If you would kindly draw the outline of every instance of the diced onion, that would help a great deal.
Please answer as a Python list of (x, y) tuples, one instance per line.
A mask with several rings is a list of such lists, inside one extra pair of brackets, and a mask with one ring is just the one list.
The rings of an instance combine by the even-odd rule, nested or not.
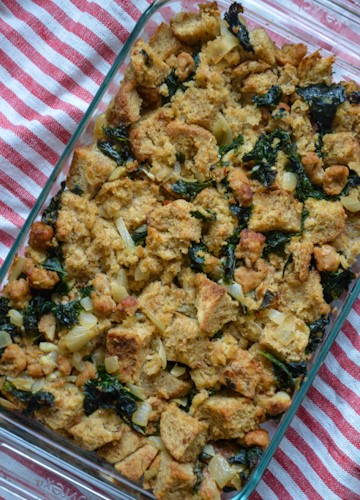
[(99, 366), (104, 364), (105, 353), (102, 347), (100, 347), (92, 354), (91, 359), (95, 366)]
[(180, 377), (184, 375), (186, 372), (186, 368), (183, 366), (176, 365), (171, 369), (170, 374), (176, 377)]
[(8, 315), (10, 319), (10, 323), (18, 327), (22, 327), (23, 325), (23, 314), (18, 311), (14, 309), (10, 309), (12, 310), (9, 310)]
[(215, 450), (213, 445), (209, 444), (206, 444), (202, 450), (202, 452), (206, 454), (206, 455), (213, 456), (216, 454)]
[(297, 175), (292, 172), (284, 172), (282, 176), (282, 186), (284, 190), (291, 191), (291, 192), (295, 190), (297, 185), (298, 180)]
[(137, 409), (132, 416), (132, 422), (137, 425), (144, 427), (148, 424), (148, 420), (150, 415), (152, 411), (152, 407), (147, 403), (145, 402), (141, 402), (140, 404), (139, 402)]
[(233, 136), (229, 125), (222, 113), (218, 113), (218, 115), (213, 127), (212, 131), (216, 138), (218, 146), (223, 146), (232, 142)]
[(216, 482), (220, 488), (224, 488), (234, 477), (236, 475), (236, 471), (231, 467), (227, 461), (222, 455), (217, 454), (209, 461), (208, 469), (212, 477)]
[(5, 331), (1, 330), (0, 333), (0, 349), (4, 348), (13, 343), (12, 339), (9, 333)]
[(275, 309), (270, 308), (267, 310), (267, 314), (269, 318), (269, 319), (278, 325), (281, 325), (285, 320), (287, 316), (287, 314), (285, 313), (283, 313)]
[(125, 269), (124, 268), (120, 268), (117, 279), (118, 283), (127, 289), (129, 288), (127, 273)]
[(155, 341), (156, 345), (156, 349), (161, 361), (161, 365), (163, 370), (165, 370), (167, 365), (167, 360), (166, 351), (163, 343), (160, 338), (156, 338)]
[(14, 378), (10, 377), (6, 378), (17, 388), (15, 389), (21, 390), (30, 391), (33, 383), (34, 383), (34, 379), (32, 377), (26, 376), (22, 376), (24, 377), (18, 377)]
[(68, 349), (72, 352), (76, 352), (83, 348), (85, 345), (97, 335), (97, 329), (90, 329), (81, 325), (77, 325), (65, 336), (65, 343)]
[(205, 53), (210, 63), (216, 64), (234, 48), (240, 45), (237, 38), (228, 31), (223, 35), (218, 37), (214, 40), (209, 42), (205, 50)]
[(144, 400), (146, 396), (143, 388), (131, 383), (127, 383), (126, 386), (132, 394), (141, 400)]
[(187, 397), (184, 397), (180, 398), (176, 398), (172, 399), (172, 403), (173, 402), (181, 406), (185, 407), (187, 405), (188, 399)]
[(37, 378), (31, 386), (31, 392), (35, 393), (43, 389), (45, 383), (45, 379), (43, 378), (39, 378), (38, 380)]
[(122, 217), (119, 217), (115, 222), (119, 233), (123, 241), (126, 248), (130, 250), (135, 250), (136, 248), (135, 244), (130, 234)]
[(164, 443), (161, 438), (162, 437), (156, 436), (149, 436), (148, 440), (154, 444), (160, 451), (165, 451), (165, 448)]
[(14, 262), (10, 270), (8, 277), (8, 283), (12, 282), (18, 278), (23, 271), (25, 262), (27, 260), (23, 257), (17, 257), (17, 258)]
[(224, 284), (221, 279), (218, 283), (224, 286), (229, 294), (230, 295), (235, 299), (239, 301), (242, 304), (246, 306), (247, 302), (246, 298), (243, 293), (242, 288), (240, 284), (236, 282), (234, 282), (228, 285)]
[(79, 352), (75, 352), (72, 357), (72, 364), (77, 371), (82, 372), (84, 368), (83, 356)]
[(119, 369), (119, 365), (118, 356), (111, 356), (109, 357), (105, 357), (104, 363), (106, 371), (110, 374), (117, 372)]
[(39, 361), (40, 365), (41, 365), (49, 369), (54, 369), (57, 367), (58, 353), (54, 351), (52, 352), (51, 352), (45, 356), (41, 356)]
[(45, 353), (49, 353), (53, 351), (58, 351), (58, 346), (52, 343), (48, 342), (40, 342), (39, 345), (40, 350)]
[(111, 292), (113, 298), (116, 303), (118, 303), (129, 295), (126, 288), (117, 281), (113, 280), (110, 284)]
[(124, 167), (116, 167), (111, 173), (108, 178), (108, 181), (112, 181), (117, 179), (124, 175), (126, 172), (126, 168)]
[(166, 328), (166, 327), (162, 320), (161, 320), (154, 314), (150, 311), (144, 309), (143, 311), (145, 314), (156, 327), (162, 332), (164, 332)]
[(150, 180), (155, 181), (156, 179), (155, 175), (151, 172), (144, 168), (143, 167), (142, 171)]
[(88, 329), (92, 329), (97, 323), (97, 318), (94, 314), (87, 312), (81, 312), (79, 315), (79, 323), (80, 325), (85, 327)]
[(351, 212), (355, 212), (360, 211), (360, 202), (357, 197), (357, 196), (350, 195), (345, 197), (340, 197), (341, 202), (346, 210), (347, 210)]
[(16, 410), (16, 405), (4, 398), (0, 397), (0, 405), (5, 408), (11, 410)]
[(54, 324), (47, 324), (45, 328), (45, 333), (47, 340), (52, 341), (54, 340), (56, 331), (56, 325)]
[(135, 268), (134, 277), (135, 281), (141, 281), (147, 279), (148, 275), (142, 271), (141, 270), (139, 265)]
[(89, 297), (85, 297), (80, 300), (80, 303), (83, 309), (87, 312), (89, 312), (93, 310), (93, 302), (91, 298)]

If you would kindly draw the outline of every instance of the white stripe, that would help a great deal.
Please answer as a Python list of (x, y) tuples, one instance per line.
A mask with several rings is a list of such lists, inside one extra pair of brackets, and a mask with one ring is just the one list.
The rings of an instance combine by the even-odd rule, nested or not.
[(348, 358), (354, 363), (360, 366), (360, 352), (354, 348), (353, 344), (350, 341), (346, 335), (343, 331), (340, 331), (336, 341), (345, 353)]
[(20, 115), (11, 105), (11, 104), (0, 96), (0, 108), (3, 113), (10, 122), (15, 126), (23, 126), (30, 131), (34, 133), (34, 135), (42, 139), (53, 150), (55, 154), (59, 155), (62, 151), (64, 149), (65, 143), (59, 139), (47, 128), (39, 121), (36, 119), (29, 120)]
[(304, 440), (315, 450), (318, 458), (331, 475), (341, 484), (347, 488), (356, 491), (360, 491), (360, 480), (350, 474), (337, 463), (329, 453), (325, 446), (322, 442), (296, 415), (293, 423), (294, 429), (296, 425), (297, 430)]
[[(5, 260), (5, 259), (9, 252), (10, 248), (9, 248), (2, 243), (0, 239), (0, 260)], [(3, 228), (1, 226), (1, 230), (3, 230), (4, 232), (8, 232)]]
[(16, 237), (20, 229), (14, 224), (11, 221), (7, 220), (0, 212), (0, 228), (11, 236)]
[(303, 494), (294, 480), (275, 458), (270, 462), (270, 463), (268, 468), (282, 485), (286, 485), (286, 490), (289, 495), (293, 498), (297, 500), (307, 500), (307, 496)]
[[(28, 90), (20, 81), (12, 77), (5, 69), (0, 67), (0, 81), (13, 92), (30, 108), (34, 110), (38, 114), (45, 116), (50, 116), (54, 117), (56, 121), (64, 127), (64, 129), (71, 133), (77, 124), (66, 112), (60, 109), (52, 108), (42, 101)], [(49, 90), (50, 93), (55, 93), (51, 90)], [(84, 105), (84, 112), (86, 108)]]
[(36, 198), (40, 193), (42, 187), (29, 177), (21, 170), (16, 166), (11, 163), (5, 158), (2, 157), (0, 151), (1, 164), (1, 168), (7, 175), (12, 177), (17, 183), (23, 186), (25, 190), (29, 192), (30, 194)]
[[(74, 49), (91, 62), (91, 63), (98, 71), (104, 75), (109, 71), (110, 65), (94, 48), (73, 32), (67, 29), (68, 21), (66, 20), (63, 25), (57, 21), (55, 17), (50, 14), (43, 8), (33, 3), (29, 4), (20, 2), (20, 4), (25, 11), (29, 12), (39, 19), (43, 25), (52, 32), (56, 34), (57, 38), (65, 45)], [(83, 78), (89, 80), (85, 82), (88, 88), (92, 85), (94, 85), (94, 81), (88, 77), (81, 69), (68, 59), (60, 55), (63, 60), (60, 68), (65, 69), (65, 63), (71, 65), (73, 69), (70, 74), (75, 72), (77, 73), (81, 72)], [(72, 21), (81, 25), (86, 26), (83, 22), (83, 16), (74, 19), (75, 4), (71, 4), (71, 11), (64, 10), (64, 1), (58, 7), (68, 15)], [(32, 45), (38, 45), (42, 46), (46, 43), (39, 36), (35, 41), (31, 40)], [(47, 45), (50, 51), (54, 51), (58, 58), (59, 53)], [(92, 31), (96, 32), (93, 26)]]
[(0, 188), (1, 197), (1, 201), (6, 204), (9, 208), (13, 209), (16, 213), (21, 214), (27, 213), (29, 211), (29, 207), (19, 198), (15, 196), (12, 192), (8, 190), (5, 186), (1, 185)]
[(268, 500), (279, 500), (277, 496), (273, 491), (271, 488), (271, 486), (266, 483), (265, 480), (261, 480), (256, 489), (256, 493), (258, 493), (261, 498)]
[(336, 359), (331, 352), (329, 352), (326, 359), (326, 365), (333, 375), (340, 380), (340, 381), (360, 398), (360, 384), (358, 380), (354, 378), (351, 374), (344, 370)]
[[(21, 20), (21, 34), (26, 40), (30, 41), (35, 50), (41, 54), (47, 61), (51, 62), (68, 75), (72, 75), (72, 78), (84, 82), (83, 86), (94, 93), (98, 85), (91, 79), (77, 66), (68, 59), (48, 45), (31, 27)], [(22, 52), (5, 37), (2, 36), (3, 40), (0, 45), (4, 51), (12, 54), (12, 59), (23, 68), (26, 68), (27, 73), (32, 75), (34, 79), (41, 82), (44, 87), (49, 88), (53, 86), (59, 87), (56, 95), (62, 95), (70, 92), (59, 83), (59, 82), (50, 75), (46, 74), (40, 67), (35, 64)], [(14, 30), (19, 31), (19, 20), (7, 9), (8, 13), (6, 21)], [(66, 40), (70, 36), (66, 33), (61, 34)], [(54, 30), (55, 34), (60, 29), (65, 29), (61, 27)], [(31, 3), (31, 11), (35, 4)], [(76, 97), (85, 102), (81, 97)]]
[[(350, 322), (357, 332), (359, 335), (360, 327), (360, 317), (355, 310), (356, 309), (351, 309), (347, 318), (349, 322)], [(360, 295), (359, 296), (360, 298)]]

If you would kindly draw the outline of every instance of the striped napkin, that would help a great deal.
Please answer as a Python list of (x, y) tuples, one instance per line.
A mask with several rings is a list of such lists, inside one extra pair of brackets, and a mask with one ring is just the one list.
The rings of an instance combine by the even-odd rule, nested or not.
[[(1, 0), (0, 5), (0, 264), (2, 263), (55, 164), (137, 20), (148, 5), (147, 0)], [(255, 492), (251, 499), (360, 499), (360, 308), (359, 298), (350, 313), (328, 356)], [(331, 23), (324, 12), (319, 8), (314, 15)], [(301, 0), (295, 0), (300, 5), (312, 4)]]

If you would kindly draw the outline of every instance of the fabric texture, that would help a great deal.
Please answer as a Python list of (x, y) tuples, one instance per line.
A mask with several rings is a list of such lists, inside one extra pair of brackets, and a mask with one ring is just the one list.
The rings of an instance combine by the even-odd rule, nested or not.
[[(147, 0), (1, 0), (0, 5), (0, 263), (1, 265), (55, 164), (137, 20), (148, 5)], [(328, 356), (261, 481), (252, 495), (252, 499), (353, 499), (360, 498), (360, 335), (360, 301), (358, 298)]]

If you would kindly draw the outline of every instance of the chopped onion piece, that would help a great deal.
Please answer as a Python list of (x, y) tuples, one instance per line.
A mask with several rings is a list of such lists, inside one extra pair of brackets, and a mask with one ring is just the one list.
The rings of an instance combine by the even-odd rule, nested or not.
[(105, 357), (104, 363), (106, 371), (110, 374), (117, 372), (119, 369), (119, 365), (118, 356), (111, 356), (109, 357)]
[(346, 210), (350, 211), (351, 212), (355, 212), (360, 211), (360, 202), (357, 197), (358, 196), (351, 195), (344, 197), (340, 197), (341, 202)]
[(14, 378), (10, 377), (6, 378), (17, 388), (15, 389), (21, 390), (30, 391), (32, 386), (34, 382), (33, 378), (28, 376), (24, 376), (22, 377), (18, 377)]
[(287, 316), (287, 314), (285, 313), (283, 313), (275, 309), (270, 308), (267, 310), (267, 314), (269, 318), (269, 319), (278, 325), (281, 325), (285, 320)]
[(282, 187), (284, 190), (291, 191), (291, 192), (295, 190), (297, 185), (298, 180), (297, 175), (292, 172), (284, 172), (282, 178)]
[(47, 340), (52, 341), (54, 340), (56, 331), (56, 324), (47, 324), (45, 327), (45, 335), (47, 339)]
[(12, 339), (9, 333), (3, 330), (1, 330), (0, 333), (0, 349), (4, 348), (13, 343)]
[(148, 275), (142, 271), (141, 270), (139, 266), (139, 265), (135, 268), (134, 277), (135, 281), (141, 281), (147, 279)]
[(186, 369), (184, 366), (180, 366), (176, 364), (172, 369), (171, 368), (170, 374), (176, 377), (180, 377), (184, 375), (186, 373)]
[(118, 283), (127, 289), (129, 288), (127, 273), (125, 269), (124, 268), (120, 268), (117, 279)]
[(143, 388), (136, 385), (135, 384), (127, 383), (126, 386), (132, 394), (141, 400), (144, 400), (146, 396)]
[(105, 354), (105, 353), (102, 347), (100, 347), (92, 354), (91, 359), (95, 366), (100, 366), (104, 364)]
[(10, 323), (18, 327), (22, 327), (23, 325), (23, 314), (18, 311), (14, 309), (10, 309), (12, 310), (9, 310), (8, 315), (10, 319)]
[(54, 369), (57, 367), (58, 353), (54, 351), (51, 352), (45, 356), (41, 356), (39, 362), (40, 364), (48, 369)]
[(9, 273), (8, 278), (8, 282), (10, 283), (17, 279), (23, 271), (25, 262), (27, 260), (23, 257), (17, 257), (12, 266)]
[(122, 217), (119, 217), (115, 222), (119, 233), (123, 241), (126, 248), (130, 250), (135, 250), (136, 248), (135, 244), (128, 230)]
[(160, 338), (156, 338), (155, 341), (156, 345), (156, 349), (160, 358), (161, 362), (162, 369), (165, 370), (167, 365), (167, 357), (165, 348), (163, 343)]
[(155, 181), (156, 179), (155, 175), (146, 169), (144, 168), (143, 167), (142, 171), (150, 180)]
[(240, 45), (237, 38), (233, 35), (229, 31), (218, 37), (214, 40), (209, 42), (205, 50), (205, 53), (210, 63), (216, 64), (234, 48)]
[(209, 444), (206, 444), (202, 450), (202, 452), (210, 456), (214, 456), (216, 453), (213, 445)]
[(4, 398), (0, 397), (0, 404), (1, 406), (10, 410), (15, 410), (17, 409), (16, 405), (9, 401)]
[(80, 303), (83, 309), (87, 312), (88, 312), (92, 311), (93, 307), (93, 302), (91, 298), (89, 297), (85, 297), (80, 300)]
[(124, 167), (116, 167), (111, 173), (108, 178), (108, 181), (112, 181), (117, 179), (124, 175), (126, 172), (126, 168)]
[(37, 378), (31, 386), (31, 392), (33, 392), (34, 393), (39, 391), (42, 390), (45, 384), (45, 379), (43, 378), (39, 378), (38, 380)]
[(39, 345), (40, 350), (45, 353), (49, 353), (53, 351), (58, 351), (58, 346), (52, 343), (48, 342), (40, 342)]
[(97, 335), (97, 329), (90, 329), (81, 325), (77, 325), (65, 336), (65, 343), (68, 349), (72, 352), (76, 352), (83, 348), (85, 345)]
[(91, 329), (96, 326), (97, 322), (97, 318), (94, 314), (87, 312), (81, 312), (79, 315), (79, 324), (82, 326), (86, 327), (87, 329)]
[(149, 417), (152, 411), (152, 408), (149, 404), (145, 402), (141, 402), (140, 404), (139, 402), (137, 409), (132, 416), (132, 422), (137, 425), (143, 427), (147, 426)]
[(72, 357), (72, 364), (77, 371), (82, 372), (84, 368), (83, 356), (79, 352), (75, 352)]
[(229, 125), (222, 113), (218, 113), (218, 115), (213, 127), (212, 131), (216, 138), (218, 146), (222, 146), (231, 143), (233, 139), (233, 135)]
[(212, 477), (216, 482), (220, 488), (224, 488), (234, 477), (236, 475), (236, 471), (231, 467), (225, 458), (221, 455), (215, 454), (209, 463), (208, 468), (210, 473)]
[(188, 399), (187, 397), (183, 397), (181, 398), (175, 398), (171, 400), (173, 402), (181, 406), (185, 407), (187, 405)]
[(115, 281), (111, 281), (110, 285), (111, 291), (112, 296), (115, 302), (118, 303), (129, 295), (126, 288), (117, 281), (113, 280)]
[(144, 309), (143, 311), (145, 314), (156, 327), (162, 332), (164, 332), (166, 328), (166, 327), (162, 320), (161, 320), (154, 314), (150, 311)]
[(160, 451), (165, 451), (165, 448), (164, 443), (161, 438), (160, 436), (149, 436), (148, 440), (154, 444)]

